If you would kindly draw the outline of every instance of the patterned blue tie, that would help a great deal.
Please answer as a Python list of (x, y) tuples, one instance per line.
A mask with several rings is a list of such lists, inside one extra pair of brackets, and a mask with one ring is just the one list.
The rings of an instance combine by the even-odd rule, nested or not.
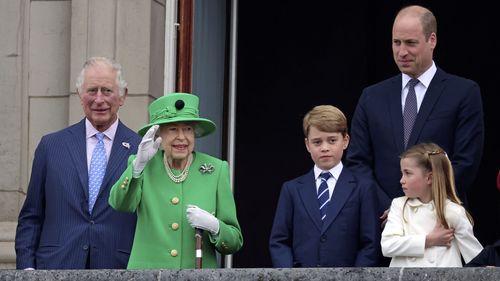
[(405, 149), (407, 146), (412, 129), (417, 116), (417, 103), (415, 90), (415, 86), (419, 83), (419, 79), (412, 79), (408, 82), (409, 88), (408, 93), (406, 98), (403, 112), (404, 130), (404, 143)]
[(106, 155), (106, 151), (104, 145), (103, 138), (104, 140), (104, 134), (100, 132), (95, 135), (98, 140), (93, 152), (90, 165), (89, 176), (89, 213), (91, 213), (101, 186), (102, 182), (106, 169), (107, 162)]
[(328, 202), (330, 201), (329, 191), (328, 187), (327, 182), (331, 175), (328, 171), (327, 173), (324, 173), (320, 174), (321, 183), (318, 190), (318, 200), (321, 218), (322, 222), (325, 219)]

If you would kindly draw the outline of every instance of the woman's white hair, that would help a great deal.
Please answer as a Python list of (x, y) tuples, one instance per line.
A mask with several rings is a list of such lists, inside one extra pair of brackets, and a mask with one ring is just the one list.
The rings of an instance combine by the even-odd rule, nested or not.
[(76, 80), (76, 86), (78, 93), (82, 93), (83, 91), (82, 87), (84, 83), (85, 75), (85, 71), (89, 68), (101, 64), (107, 65), (111, 66), (116, 73), (116, 84), (119, 89), (119, 96), (123, 96), (125, 92), (125, 88), (127, 87), (127, 82), (123, 79), (122, 74), (121, 68), (122, 68), (120, 64), (108, 58), (104, 57), (91, 57), (85, 62), (81, 71), (79, 75)]

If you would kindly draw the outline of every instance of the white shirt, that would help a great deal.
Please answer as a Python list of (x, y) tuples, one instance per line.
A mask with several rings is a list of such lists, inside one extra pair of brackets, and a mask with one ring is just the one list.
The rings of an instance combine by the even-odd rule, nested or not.
[[(425, 96), (425, 94), (437, 70), (435, 63), (433, 62), (431, 67), (420, 76), (418, 77), (419, 83), (415, 86), (415, 90), (417, 102), (417, 112), (419, 110)], [(406, 74), (402, 73), (402, 92), (401, 96), (402, 110), (403, 111), (405, 103), (409, 88), (408, 83), (412, 78)]]
[[(90, 164), (92, 156), (93, 151), (98, 141), (95, 136), (99, 131), (95, 129), (88, 119), (85, 119), (86, 133), (86, 142), (87, 162), (87, 166), (90, 170)], [(105, 131), (103, 132), (105, 136), (103, 140), (106, 152), (107, 159), (109, 160), (111, 150), (113, 142), (116, 132), (118, 124), (118, 117), (113, 124)]]
[[(455, 229), (454, 235), (456, 239), (453, 239), (449, 248), (442, 246), (436, 246), (425, 249), (425, 243), (426, 235), (434, 229), (437, 219), (437, 217), (433, 202), (427, 203), (423, 203), (417, 199), (409, 199), (406, 205), (404, 205), (407, 198), (406, 196), (395, 198), (392, 202), (387, 223), (382, 233), (381, 243), (383, 256), (392, 257), (390, 267), (462, 267), (461, 255), (467, 263), (476, 256), (483, 248), (480, 243), (474, 235), (473, 228), (466, 215), (465, 209), (459, 205), (447, 200), (445, 210), (445, 218), (449, 226)], [(403, 205), (405, 210), (403, 220)]]
[(337, 181), (343, 168), (343, 166), (342, 162), (338, 162), (340, 163), (338, 164), (329, 170), (328, 171), (324, 171), (315, 165), (314, 167), (314, 171), (316, 182), (316, 190), (318, 193), (319, 187), (322, 181), (320, 177), (320, 174), (326, 172), (330, 172), (331, 176), (327, 181), (327, 183), (329, 191), (329, 197), (330, 199), (332, 195)]

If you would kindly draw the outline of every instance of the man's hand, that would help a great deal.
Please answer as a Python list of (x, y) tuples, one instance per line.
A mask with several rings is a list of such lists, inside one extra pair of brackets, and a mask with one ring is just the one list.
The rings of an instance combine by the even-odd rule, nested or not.
[(147, 163), (156, 153), (161, 144), (162, 139), (163, 138), (159, 137), (154, 140), (155, 135), (160, 125), (153, 125), (146, 133), (142, 139), (141, 143), (140, 143), (138, 148), (137, 155), (133, 162), (133, 178), (139, 178), (144, 168)]
[(434, 228), (430, 233), (426, 235), (425, 248), (428, 248), (434, 246), (444, 246), (449, 247), (451, 246), (451, 242), (454, 238), (454, 229), (452, 228), (448, 229), (444, 228), (442, 224), (439, 222), (437, 222)]
[(187, 219), (190, 225), (194, 228), (198, 228), (209, 231), (213, 235), (217, 235), (219, 231), (219, 222), (217, 218), (213, 215), (202, 209), (194, 205), (188, 205), (186, 211), (187, 215)]

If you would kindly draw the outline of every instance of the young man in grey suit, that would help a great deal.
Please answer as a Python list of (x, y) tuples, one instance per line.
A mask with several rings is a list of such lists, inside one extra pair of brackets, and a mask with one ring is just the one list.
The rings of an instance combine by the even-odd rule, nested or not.
[(482, 155), (484, 138), (484, 123), (480, 88), (474, 81), (449, 74), (437, 66), (433, 60), (433, 52), (437, 44), (437, 26), (436, 19), (431, 11), (421, 6), (408, 6), (399, 11), (394, 21), (392, 33), (392, 47), (394, 60), (402, 73), (364, 89), (359, 101), (352, 120), (351, 128), (352, 140), (347, 152), (346, 162), (348, 166), (363, 174), (365, 178), (375, 182), (378, 187), (381, 220), (385, 220), (392, 199), (403, 195), (400, 183), (401, 175), (398, 156), (408, 147), (421, 142), (434, 142), (445, 150), (453, 165), (456, 181), (457, 192), (461, 200), (466, 204), (466, 193), (476, 177)]
[(123, 79), (120, 65), (106, 58), (94, 57), (86, 62), (76, 82), (77, 89), (85, 115), (81, 121), (67, 128), (47, 135), (42, 138), (35, 152), (31, 176), (26, 198), (19, 216), (15, 242), (16, 256), (16, 268), (21, 269), (75, 269), (126, 268), (132, 244), (136, 221), (135, 214), (120, 213), (111, 208), (108, 203), (110, 189), (126, 167), (128, 156), (136, 153), (141, 138), (118, 119), (117, 113), (127, 97), (127, 84)]

